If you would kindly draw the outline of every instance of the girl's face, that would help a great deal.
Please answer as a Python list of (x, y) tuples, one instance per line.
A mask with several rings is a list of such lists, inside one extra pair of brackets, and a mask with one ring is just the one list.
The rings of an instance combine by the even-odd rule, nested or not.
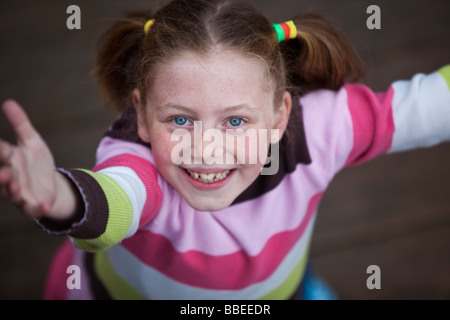
[[(216, 211), (228, 207), (259, 175), (265, 162), (269, 145), (279, 140), (285, 131), (291, 107), (291, 96), (285, 91), (281, 105), (273, 106), (274, 91), (265, 74), (264, 64), (256, 59), (251, 59), (231, 51), (219, 51), (206, 55), (201, 55), (188, 52), (169, 62), (158, 67), (151, 87), (147, 93), (145, 107), (140, 106), (141, 98), (140, 93), (136, 88), (133, 94), (133, 100), (138, 116), (138, 132), (141, 139), (151, 144), (156, 166), (160, 173), (185, 199), (195, 209), (201, 211)], [(247, 133), (247, 144), (244, 139), (235, 138), (234, 134), (238, 134)]]

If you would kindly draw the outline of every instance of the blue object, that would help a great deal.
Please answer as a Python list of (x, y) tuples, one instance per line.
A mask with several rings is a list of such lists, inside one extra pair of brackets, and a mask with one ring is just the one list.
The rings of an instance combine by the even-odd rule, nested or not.
[(314, 273), (310, 264), (308, 264), (306, 269), (302, 283), (302, 300), (338, 300), (337, 296), (334, 292), (323, 279), (322, 279)]

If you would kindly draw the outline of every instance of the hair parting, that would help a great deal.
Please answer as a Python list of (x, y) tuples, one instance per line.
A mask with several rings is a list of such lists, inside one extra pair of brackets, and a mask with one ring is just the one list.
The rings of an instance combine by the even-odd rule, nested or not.
[[(302, 94), (318, 89), (327, 89), (336, 90), (348, 81), (357, 81), (364, 73), (363, 63), (343, 32), (326, 19), (318, 15), (310, 14), (299, 15), (292, 20), (297, 29), (297, 37), (279, 43), (271, 22), (248, 2), (241, 0), (173, 0), (154, 14), (150, 11), (137, 11), (129, 13), (112, 25), (101, 38), (95, 67), (93, 73), (107, 104), (121, 111), (130, 105), (132, 92), (136, 87), (142, 92), (146, 92), (154, 79), (158, 65), (168, 62), (187, 51), (204, 54), (220, 48), (231, 50), (262, 61), (275, 92), (274, 103), (280, 102), (285, 90)], [(144, 26), (150, 18), (155, 20), (148, 33), (144, 32)]]

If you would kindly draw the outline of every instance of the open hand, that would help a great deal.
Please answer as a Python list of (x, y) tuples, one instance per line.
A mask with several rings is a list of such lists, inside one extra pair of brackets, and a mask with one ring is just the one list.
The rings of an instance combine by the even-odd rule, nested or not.
[(16, 102), (12, 100), (6, 100), (3, 105), (3, 112), (13, 128), (17, 141), (17, 145), (13, 145), (1, 139), (0, 140), (0, 185), (4, 198), (11, 202), (19, 207), (23, 214), (30, 217), (37, 218), (47, 215), (52, 211), (57, 199), (57, 190), (62, 183), (62, 189), (67, 190), (67, 182), (55, 169), (53, 156), (46, 144), (30, 122), (27, 115), (21, 106)]

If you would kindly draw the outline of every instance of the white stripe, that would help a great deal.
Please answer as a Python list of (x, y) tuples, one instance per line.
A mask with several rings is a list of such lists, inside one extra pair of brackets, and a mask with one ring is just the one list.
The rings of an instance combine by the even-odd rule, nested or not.
[(127, 195), (131, 203), (133, 210), (133, 219), (129, 230), (125, 238), (132, 236), (138, 229), (142, 210), (146, 201), (147, 197), (145, 186), (138, 176), (131, 168), (119, 166), (114, 167), (109, 167), (97, 172), (107, 176), (114, 180), (123, 190)]
[[(184, 252), (195, 250), (214, 256), (230, 254), (242, 249), (250, 256), (258, 255), (263, 248), (267, 240), (277, 233), (293, 230), (299, 227), (305, 218), (312, 198), (325, 189), (329, 181), (315, 165), (307, 166), (298, 164), (295, 172), (285, 176), (278, 186), (256, 199), (245, 201), (215, 212), (199, 212), (190, 207), (182, 196), (168, 184), (162, 186), (163, 197), (161, 207), (152, 222), (142, 227), (142, 229), (168, 238), (177, 251)], [(284, 214), (273, 214), (278, 211)]]
[(315, 214), (301, 238), (286, 256), (272, 275), (262, 282), (254, 284), (241, 290), (214, 290), (195, 287), (183, 284), (168, 277), (143, 263), (121, 245), (117, 245), (107, 249), (108, 258), (113, 268), (118, 275), (127, 282), (141, 294), (148, 299), (178, 299), (182, 300), (189, 299), (213, 300), (214, 299), (223, 300), (238, 299), (256, 299), (264, 296), (273, 291), (283, 283), (301, 259), (307, 254), (315, 220)]
[(392, 146), (389, 152), (396, 152), (421, 147), (429, 147), (450, 139), (450, 93), (446, 83), (440, 74), (436, 72), (429, 75), (419, 74), (415, 75), (410, 81), (398, 81), (393, 83), (394, 93), (392, 104), (395, 127)]

